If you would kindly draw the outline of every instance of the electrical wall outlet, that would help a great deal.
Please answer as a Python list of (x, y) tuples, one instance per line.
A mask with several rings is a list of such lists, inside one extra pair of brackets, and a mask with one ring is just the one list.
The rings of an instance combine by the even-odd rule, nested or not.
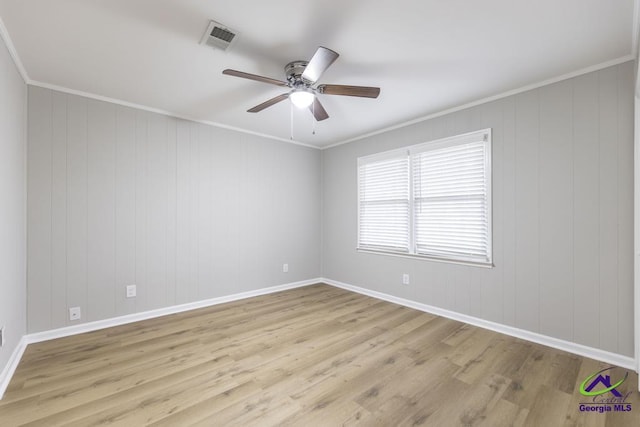
[(289, 271), (289, 267), (288, 264), (284, 263), (282, 269), (283, 273), (287, 273)]
[(69, 320), (71, 320), (72, 321), (81, 319), (81, 308), (79, 307), (73, 307), (69, 308)]
[(131, 285), (126, 286), (126, 296), (127, 298), (131, 298), (136, 297), (137, 293), (137, 288), (135, 284)]
[(5, 326), (2, 326), (2, 328), (0, 328), (0, 347), (4, 346), (5, 336)]
[(402, 284), (405, 285), (409, 285), (410, 281), (410, 279), (409, 274), (403, 274), (402, 279)]

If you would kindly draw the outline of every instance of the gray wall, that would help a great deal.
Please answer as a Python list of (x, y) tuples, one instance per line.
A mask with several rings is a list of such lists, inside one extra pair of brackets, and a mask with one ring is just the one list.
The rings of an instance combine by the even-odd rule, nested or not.
[(11, 355), (26, 330), (26, 134), (26, 105), (27, 87), (0, 37), (0, 327), (5, 326), (6, 342), (0, 350), (0, 373), (4, 369)]
[[(323, 152), (35, 87), (29, 87), (29, 241), (28, 330), (34, 332), (69, 325), (67, 307), (81, 305), (85, 322), (317, 277), (325, 277), (435, 306), (629, 356), (633, 355), (632, 211), (633, 139), (633, 66), (631, 62), (329, 149)], [(359, 156), (488, 127), (493, 129), (493, 173), (494, 269), (488, 269), (356, 252), (356, 160)], [(138, 298), (125, 299), (125, 285), (138, 284)], [(19, 315), (20, 288), (10, 307)], [(401, 273), (411, 274), (411, 286), (401, 286)], [(14, 224), (20, 224), (19, 203), (16, 208)], [(290, 273), (280, 272), (284, 262), (289, 263)]]
[[(81, 306), (81, 323), (278, 285), (320, 276), (320, 151), (35, 87), (29, 87), (28, 286), (28, 329), (31, 333), (78, 323), (68, 321), (68, 307)], [(136, 283), (138, 296), (133, 299), (125, 299), (125, 285)], [(282, 263), (289, 263), (289, 273), (282, 273)]]
[[(633, 62), (623, 64), (333, 148), (323, 151), (323, 276), (331, 279), (554, 337), (633, 357)], [(495, 268), (489, 269), (356, 252), (356, 159), (360, 156), (488, 127), (493, 128), (493, 239)], [(411, 274), (411, 285), (401, 285), (402, 272)]]

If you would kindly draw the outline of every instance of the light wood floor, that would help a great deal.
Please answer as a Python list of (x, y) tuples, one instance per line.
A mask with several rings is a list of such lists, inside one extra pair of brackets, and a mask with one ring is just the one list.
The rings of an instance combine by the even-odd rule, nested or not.
[(578, 404), (586, 399), (578, 393), (579, 384), (589, 375), (607, 366), (598, 362), (325, 285), (316, 285), (28, 346), (0, 407), (0, 426), (50, 426), (59, 425), (86, 426), (112, 424), (127, 426), (251, 426), (290, 425), (313, 426), (361, 425), (366, 426), (426, 425), (431, 426), (640, 426), (640, 404), (637, 389), (638, 376), (632, 372), (618, 391), (631, 391), (632, 412), (579, 413)]

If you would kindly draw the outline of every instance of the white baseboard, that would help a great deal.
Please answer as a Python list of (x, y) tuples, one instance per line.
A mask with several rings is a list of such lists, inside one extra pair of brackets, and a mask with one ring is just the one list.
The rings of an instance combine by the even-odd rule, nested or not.
[(637, 366), (634, 358), (571, 342), (497, 323), (417, 302), (356, 286), (322, 277), (321, 281), (330, 285), (386, 301), (469, 324), (511, 336), (540, 344), (628, 369), (635, 371)]
[(79, 334), (153, 318), (221, 304), (253, 297), (311, 285), (322, 282), (320, 278), (306, 280), (265, 288), (199, 301), (173, 306), (97, 321), (41, 332), (29, 334), (25, 337), (28, 344), (40, 342)]
[(28, 344), (26, 337), (27, 336), (23, 336), (18, 343), (11, 356), (8, 362), (0, 375), (0, 400), (2, 399), (5, 392), (15, 371)]
[(84, 333), (144, 320), (225, 303), (248, 298), (321, 283), (322, 279), (317, 278), (265, 288), (199, 301), (137, 313), (108, 319), (90, 322), (52, 330), (29, 334), (23, 336), (0, 376), (0, 400), (1, 400), (28, 344), (40, 342)]
[(318, 278), (297, 282), (184, 304), (92, 322), (77, 325), (53, 330), (30, 334), (23, 336), (4, 369), (0, 375), (0, 398), (1, 400), (28, 344), (50, 340), (158, 317), (216, 305), (253, 297), (311, 285), (318, 283), (324, 283), (347, 290), (429, 313), (455, 320), (533, 342), (632, 370), (636, 370), (636, 363), (633, 358), (532, 332), (466, 315), (429, 305), (405, 299), (326, 278)]

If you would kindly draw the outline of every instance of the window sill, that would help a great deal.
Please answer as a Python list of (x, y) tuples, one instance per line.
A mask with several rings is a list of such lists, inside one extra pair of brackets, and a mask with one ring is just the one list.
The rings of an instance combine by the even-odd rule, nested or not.
[(356, 248), (357, 252), (379, 255), (398, 257), (438, 262), (443, 263), (460, 265), (484, 268), (493, 268), (496, 266), (492, 263), (486, 263), (467, 261), (446, 259), (424, 255), (394, 252), (369, 249)]

